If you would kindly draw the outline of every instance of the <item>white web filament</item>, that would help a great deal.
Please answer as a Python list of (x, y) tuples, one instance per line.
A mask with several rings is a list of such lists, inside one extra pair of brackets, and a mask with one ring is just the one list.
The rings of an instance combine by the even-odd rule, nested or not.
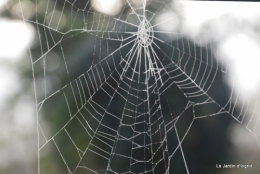
[(158, 66), (156, 62), (158, 57), (155, 52), (151, 53), (153, 51), (152, 46), (153, 46), (154, 34), (153, 27), (150, 22), (150, 21), (147, 20), (145, 15), (141, 17), (143, 18), (139, 25), (137, 33), (133, 33), (138, 37), (136, 39), (138, 43), (138, 52), (140, 52), (139, 57), (135, 60), (138, 61), (138, 59), (142, 59), (143, 55), (142, 56), (141, 52), (144, 52), (145, 62), (147, 62), (146, 73), (147, 73), (146, 77), (147, 79), (146, 80), (147, 82), (150, 78), (150, 76), (154, 76), (157, 73), (159, 80), (160, 78), (160, 74), (161, 68), (158, 68)]
[(148, 48), (146, 47), (148, 47), (152, 44), (153, 40), (153, 28), (149, 21), (144, 17), (138, 28), (138, 32), (136, 33), (138, 38), (138, 42), (140, 46)]
[[(41, 54), (37, 58), (37, 54), (31, 55), (35, 86), (37, 114), (38, 118), (43, 115), (53, 121), (52, 132), (45, 128), (40, 118), (37, 124), (38, 131), (39, 173), (46, 174), (40, 154), (47, 154), (50, 145), (60, 157), (60, 163), (64, 164), (66, 172), (70, 174), (87, 173), (95, 174), (138, 173), (156, 174), (161, 173), (174, 173), (173, 165), (177, 152), (182, 159), (178, 159), (187, 174), (190, 170), (189, 162), (185, 157), (185, 150), (183, 143), (189, 132), (194, 122), (215, 116), (228, 115), (251, 131), (258, 141), (259, 137), (251, 127), (257, 128), (259, 117), (253, 118), (249, 122), (245, 122), (244, 115), (237, 115), (233, 113), (236, 105), (232, 104), (232, 92), (224, 104), (219, 102), (217, 97), (211, 94), (216, 93), (216, 89), (211, 87), (217, 84), (216, 78), (226, 71), (213, 58), (212, 54), (207, 50), (198, 49), (195, 44), (186, 40), (182, 33), (159, 31), (156, 26), (169, 23), (176, 15), (154, 24), (156, 15), (162, 10), (168, 10), (168, 1), (150, 0), (158, 9), (151, 11), (144, 0), (142, 7), (135, 7), (130, 1), (126, 0), (127, 4), (118, 16), (112, 17), (94, 11), (89, 0), (82, 4), (81, 0), (64, 0), (61, 10), (62, 14), (69, 7), (70, 26), (61, 31), (57, 30), (60, 22), (52, 22), (53, 18), (62, 19), (53, 13), (48, 23), (44, 22), (47, 15), (43, 15), (43, 20), (30, 21), (24, 18), (25, 22), (32, 23), (38, 30)], [(48, 55), (54, 50), (61, 54), (62, 67), (54, 72), (49, 73), (45, 70), (49, 60)], [(168, 34), (177, 35), (181, 39), (169, 42), (163, 41), (159, 38), (158, 34), (164, 35)], [(46, 12), (57, 10), (56, 2), (52, 5), (46, 4)], [(46, 89), (57, 81), (57, 76), (60, 77), (60, 86)], [(86, 37), (79, 44), (72, 44), (78, 36)], [(197, 112), (208, 106), (215, 109), (211, 112)], [(182, 103), (171, 101), (177, 98), (182, 99)], [(40, 63), (44, 66), (41, 70), (36, 70)], [(78, 55), (79, 51), (84, 52), (84, 56)], [(71, 152), (76, 157), (71, 161)], [(54, 120), (57, 117), (62, 117), (61, 121)], [(183, 119), (187, 122), (183, 125)], [(25, 10), (21, 6), (21, 11)], [(126, 15), (122, 11), (127, 11)]]

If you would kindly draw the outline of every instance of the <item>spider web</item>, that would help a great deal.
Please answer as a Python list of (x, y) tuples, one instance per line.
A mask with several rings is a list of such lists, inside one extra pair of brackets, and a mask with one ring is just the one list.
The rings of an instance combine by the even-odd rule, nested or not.
[[(39, 162), (39, 174), (44, 166), (40, 156), (45, 153), (49, 147), (54, 147), (68, 173), (171, 173), (172, 160), (177, 153), (181, 154), (182, 162), (186, 172), (189, 173), (189, 168), (182, 145), (193, 124), (197, 120), (218, 116), (229, 115), (254, 135), (259, 145), (259, 136), (256, 131), (259, 126), (259, 115), (252, 113), (250, 119), (246, 119), (247, 110), (250, 104), (257, 107), (258, 101), (247, 100), (240, 108), (235, 101), (240, 97), (231, 90), (229, 99), (222, 101), (214, 94), (221, 92), (216, 76), (229, 75), (228, 70), (223, 63), (215, 61), (211, 51), (213, 43), (209, 42), (204, 50), (186, 39), (181, 32), (168, 32), (159, 30), (159, 26), (164, 25), (177, 19), (180, 14), (174, 13), (169, 5), (169, 1), (161, 1), (151, 0), (148, 5), (144, 0), (142, 7), (136, 7), (128, 0), (121, 13), (114, 17), (99, 13), (93, 9), (90, 1), (84, 1), (84, 5), (78, 0), (55, 0), (52, 6), (49, 0), (42, 10), (46, 12), (43, 17), (37, 16), (35, 20), (30, 20), (23, 17), (24, 21), (36, 26), (41, 52), (39, 56), (30, 47), (29, 52), (31, 56), (36, 100)], [(69, 19), (71, 26), (60, 29), (63, 14), (54, 12), (59, 8), (57, 4), (62, 4), (60, 11), (65, 14), (65, 9), (70, 9)], [(50, 73), (48, 69), (55, 63), (51, 60), (53, 50), (61, 54), (60, 67)], [(172, 17), (156, 23), (155, 17), (162, 11), (172, 11)], [(54, 123), (49, 127), (44, 126), (44, 119), (50, 119)], [(77, 50), (84, 50), (88, 50), (85, 57), (78, 55)], [(212, 110), (201, 112), (202, 108), (213, 108)], [(211, 34), (209, 30), (204, 37), (211, 38)], [(163, 41), (164, 37), (171, 37), (169, 41)], [(80, 39), (80, 43), (72, 44), (76, 39)], [(186, 104), (179, 106), (179, 100)], [(36, 13), (39, 11), (36, 0)], [(201, 43), (205, 39), (201, 35)], [(24, 9), (21, 4), (22, 14)]]

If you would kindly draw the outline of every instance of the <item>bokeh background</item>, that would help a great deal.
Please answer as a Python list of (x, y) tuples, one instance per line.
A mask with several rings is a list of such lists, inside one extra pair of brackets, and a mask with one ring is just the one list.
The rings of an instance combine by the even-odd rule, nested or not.
[[(0, 173), (7, 174), (25, 173), (29, 174), (38, 172), (37, 126), (33, 77), (36, 77), (36, 88), (38, 92), (35, 98), (42, 98), (45, 94), (42, 70), (44, 66), (49, 75), (49, 90), (58, 89), (68, 80), (65, 72), (56, 73), (63, 61), (65, 51), (67, 63), (71, 65), (70, 76), (75, 76), (86, 67), (82, 62), (92, 61), (93, 47), (84, 47), (95, 42), (95, 37), (89, 37), (83, 33), (71, 35), (71, 40), (63, 44), (64, 53), (59, 49), (54, 50), (47, 54), (49, 62), (39, 62), (39, 65), (32, 68), (31, 58), (36, 60), (44, 51), (44, 29), (29, 21), (37, 21), (42, 24), (44, 19), (48, 25), (58, 31), (66, 31), (72, 26), (81, 25), (84, 19), (77, 17), (71, 20), (70, 16), (72, 12), (70, 8), (63, 9), (64, 1), (44, 0), (0, 0), (0, 7)], [(217, 76), (215, 80), (218, 84), (219, 92), (212, 95), (220, 101), (226, 102), (232, 89), (237, 96), (233, 101), (240, 108), (246, 107), (245, 114), (247, 120), (253, 115), (259, 116), (260, 102), (254, 102), (259, 95), (260, 79), (260, 3), (254, 2), (202, 2), (175, 1), (166, 1), (168, 8), (161, 11), (155, 6), (149, 6), (151, 10), (158, 13), (155, 19), (157, 22), (162, 21), (176, 13), (177, 17), (166, 25), (158, 26), (160, 30), (171, 33), (180, 32), (184, 35), (180, 38), (171, 35), (167, 36), (158, 34), (158, 36), (166, 42), (176, 44), (178, 40), (184, 38), (185, 42), (195, 43), (196, 48), (213, 55), (214, 59), (228, 75)], [(244, 126), (237, 123), (227, 115), (206, 119), (196, 122), (184, 141), (185, 155), (191, 173), (221, 173), (225, 174), (240, 173), (255, 173), (259, 172), (260, 151), (254, 136)], [(63, 106), (56, 108), (50, 106), (60, 102), (59, 98), (51, 100), (48, 107), (44, 108), (40, 114), (43, 129), (47, 131), (46, 135), (52, 135), (64, 121), (62, 115), (67, 113)], [(124, 0), (91, 0), (89, 4), (93, 10), (113, 17), (123, 13), (128, 13), (127, 4)], [(50, 147), (40, 157), (42, 166), (41, 173), (68, 173), (56, 150)], [(216, 163), (253, 164), (253, 169), (225, 170), (215, 168)], [(75, 153), (66, 146), (62, 136), (58, 139), (61, 149), (69, 152), (67, 159), (72, 165), (76, 159)], [(178, 159), (182, 158), (180, 153), (174, 160), (173, 172), (180, 173), (185, 173), (186, 169), (182, 167)], [(179, 94), (174, 92), (174, 88), (170, 91), (172, 103), (178, 101), (180, 105), (184, 105)], [(84, 140), (84, 135), (77, 131), (76, 127), (72, 128), (78, 142)], [(131, 0), (132, 5), (136, 7), (143, 5), (140, 0)], [(47, 40), (57, 39), (61, 36), (55, 32), (52, 36), (48, 35)], [(85, 5), (87, 1), (77, 1), (76, 6), (81, 7)], [(203, 108), (200, 112), (213, 112), (214, 108)], [(110, 44), (111, 49), (115, 49), (116, 45)], [(24, 17), (27, 21), (23, 20), (21, 9), (22, 7)], [(207, 39), (208, 30), (212, 34)], [(93, 159), (94, 163), (99, 163), (98, 159)], [(61, 17), (53, 20), (52, 16)], [(121, 106), (115, 103), (115, 108)], [(70, 98), (68, 102), (74, 102)], [(99, 20), (94, 18), (90, 20)], [(185, 128), (185, 119), (183, 124)]]

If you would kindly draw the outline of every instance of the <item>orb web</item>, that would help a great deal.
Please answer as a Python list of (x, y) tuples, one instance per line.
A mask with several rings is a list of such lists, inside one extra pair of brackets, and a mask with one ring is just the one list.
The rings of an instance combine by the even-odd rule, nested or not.
[[(222, 64), (214, 60), (213, 56), (210, 51), (212, 43), (204, 50), (185, 38), (181, 32), (167, 32), (159, 29), (157, 25), (165, 25), (178, 16), (174, 12), (171, 17), (157, 23), (155, 18), (162, 10), (170, 10), (169, 5), (170, 1), (161, 1), (151, 0), (149, 5), (144, 1), (141, 7), (135, 6), (128, 0), (121, 13), (113, 17), (96, 12), (92, 7), (90, 1), (68, 0), (58, 0), (52, 1), (48, 0), (42, 10), (46, 13), (36, 16), (35, 20), (23, 18), (23, 20), (35, 26), (40, 47), (40, 55), (34, 52), (33, 48), (29, 48), (31, 59), (35, 92), (37, 115), (38, 153), (38, 173), (46, 173), (46, 166), (52, 165), (52, 161), (46, 164), (44, 155), (48, 154), (51, 148), (60, 161), (56, 162), (63, 166), (63, 173), (173, 173), (176, 161), (189, 174), (191, 166), (187, 160), (183, 143), (188, 135), (194, 123), (200, 120), (227, 115), (243, 126), (254, 135), (258, 143), (259, 139), (256, 129), (259, 125), (259, 116), (251, 117), (249, 121), (245, 119), (246, 107), (240, 109), (232, 101), (234, 97), (232, 90), (228, 99), (220, 99), (215, 95), (222, 86), (218, 86), (218, 77), (229, 72)], [(50, 73), (46, 67), (51, 66), (51, 56), (52, 52), (58, 52), (62, 63), (59, 68)], [(63, 28), (59, 27), (63, 13), (67, 15), (71, 25)], [(158, 36), (171, 37), (170, 41), (165, 41)], [(200, 111), (207, 106), (214, 109)], [(209, 30), (205, 35), (210, 38), (211, 34)], [(48, 120), (49, 126), (44, 125), (44, 120)], [(239, 110), (238, 114), (234, 112), (235, 108)], [(83, 52), (84, 56), (79, 55), (78, 52)], [(25, 9), (21, 6), (22, 14)], [(36, 4), (36, 11), (40, 10)], [(50, 16), (47, 23), (46, 16)], [(174, 159), (178, 154), (180, 158)], [(54, 13), (57, 9), (60, 13)]]

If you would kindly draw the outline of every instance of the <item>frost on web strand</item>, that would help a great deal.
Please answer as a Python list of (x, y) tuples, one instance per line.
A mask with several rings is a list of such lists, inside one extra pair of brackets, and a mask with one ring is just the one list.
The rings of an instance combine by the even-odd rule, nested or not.
[[(258, 117), (253, 117), (249, 120), (244, 119), (246, 114), (246, 106), (239, 110), (236, 105), (232, 103), (234, 95), (231, 90), (228, 98), (222, 98), (216, 95), (222, 87), (219, 82), (219, 77), (228, 72), (225, 67), (215, 61), (210, 51), (212, 43), (208, 44), (207, 49), (202, 49), (185, 39), (181, 32), (167, 32), (159, 30), (158, 25), (165, 25), (178, 17), (174, 12), (171, 17), (157, 23), (155, 18), (162, 11), (172, 11), (168, 1), (158, 1), (152, 0), (140, 7), (136, 7), (127, 0), (124, 8), (118, 16), (114, 17), (104, 15), (94, 11), (89, 0), (83, 3), (79, 1), (57, 0), (52, 4), (49, 0), (43, 8), (46, 14), (37, 16), (35, 20), (23, 19), (36, 27), (40, 46), (40, 55), (30, 49), (35, 84), (36, 100), (38, 119), (39, 155), (39, 173), (43, 173), (47, 167), (44, 158), (49, 149), (54, 149), (53, 156), (60, 158), (59, 164), (69, 173), (173, 173), (178, 167), (189, 173), (192, 169), (191, 162), (187, 158), (183, 144), (194, 124), (200, 120), (218, 116), (224, 120), (229, 117), (240, 123), (258, 139), (260, 139), (255, 131), (258, 124)], [(55, 13), (55, 9), (67, 14), (70, 25), (58, 30), (62, 18), (60, 13)], [(58, 68), (50, 71), (53, 62), (54, 52), (59, 53), (60, 64)], [(173, 36), (179, 40), (165, 41), (161, 38)], [(44, 125), (44, 120), (49, 120), (49, 126)], [(210, 38), (210, 31), (205, 34)], [(233, 110), (242, 111), (237, 113)], [(78, 53), (83, 52), (83, 56)]]

